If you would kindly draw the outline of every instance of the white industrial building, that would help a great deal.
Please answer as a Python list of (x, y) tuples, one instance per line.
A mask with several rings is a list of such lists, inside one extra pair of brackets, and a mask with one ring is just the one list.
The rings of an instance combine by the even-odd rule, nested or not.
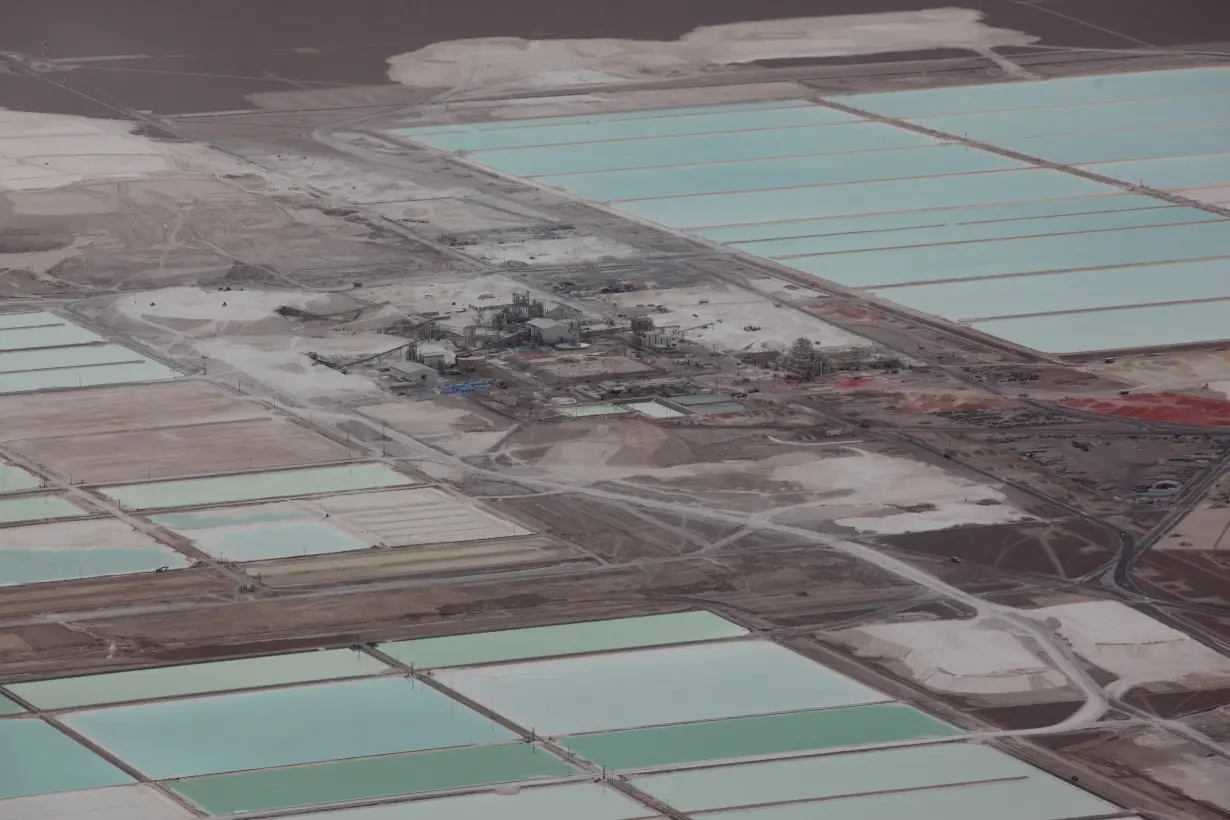
[(526, 324), (532, 340), (545, 344), (552, 345), (567, 341), (571, 338), (572, 332), (569, 326), (553, 319), (543, 318), (531, 319)]
[(410, 361), (395, 361), (390, 366), (398, 378), (404, 382), (424, 387), (433, 387), (438, 383), (439, 373), (435, 368), (418, 362)]

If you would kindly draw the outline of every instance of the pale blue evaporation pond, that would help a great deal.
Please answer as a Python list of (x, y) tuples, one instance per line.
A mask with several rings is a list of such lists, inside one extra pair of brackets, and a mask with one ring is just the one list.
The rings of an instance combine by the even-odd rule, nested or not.
[(153, 779), (174, 778), (512, 740), (517, 736), (497, 724), (423, 684), (399, 677), (385, 677), (125, 706), (64, 714), (64, 723)]
[(1049, 80), (1044, 82), (1001, 83), (922, 90), (831, 97), (834, 101), (886, 116), (901, 118), (1015, 109), (1086, 105), (1166, 96), (1195, 95), (1230, 92), (1230, 71), (1218, 67), (1183, 70), (1096, 75)]
[[(878, 287), (877, 296), (950, 319), (1117, 307), (1154, 301), (1224, 298), (1212, 268), (1173, 263), (1230, 257), (1230, 225), (1218, 216), (1056, 170), (1017, 166), (1001, 155), (949, 144), (887, 123), (838, 119), (823, 125), (779, 126), (806, 122), (805, 101), (782, 101), (776, 109), (725, 107), (687, 110), (674, 117), (660, 111), (454, 126), (404, 129), (401, 135), (432, 145), (469, 145), (468, 159), (506, 174), (526, 176), (639, 219), (697, 235), (852, 288)], [(860, 110), (906, 119), (960, 138), (966, 135), (1051, 161), (1077, 163), (1100, 175), (1157, 188), (1182, 190), (1230, 185), (1230, 70), (1218, 68), (1137, 73), (838, 97), (833, 100)], [(1129, 314), (1116, 311), (978, 323), (978, 330), (1055, 353), (1113, 349)], [(1133, 347), (1220, 339), (1229, 302), (1187, 311), (1157, 308), (1147, 312), (1152, 321), (1181, 320), (1179, 326), (1150, 329), (1125, 341)], [(949, 280), (965, 282), (904, 289), (896, 295), (894, 286)], [(1117, 274), (1078, 275), (1059, 272), (1113, 267)], [(738, 133), (700, 133), (716, 126)], [(1150, 275), (1163, 276), (1168, 286), (1161, 289)], [(578, 144), (552, 145), (561, 135)], [(1022, 279), (978, 280), (1041, 273)]]
[(620, 204), (619, 211), (672, 227), (684, 229), (807, 218), (844, 216), (977, 205), (983, 205), (1098, 195), (1112, 192), (1105, 185), (1050, 169), (1029, 169), (956, 176), (869, 182), (808, 188), (699, 196), (670, 200), (651, 200)]
[(35, 718), (11, 718), (0, 721), (0, 799), (105, 787), (133, 783), (132, 778), (102, 758), (93, 753), (50, 725)]
[(807, 105), (758, 111), (714, 112), (685, 116), (615, 120), (605, 120), (601, 130), (597, 131), (588, 123), (493, 130), (470, 133), (435, 134), (421, 137), (422, 141), (447, 151), (489, 151), (503, 149), (654, 138), (747, 130), (824, 125), (856, 121), (858, 117), (831, 109)]
[(624, 796), (619, 792), (600, 783), (571, 783), (558, 785), (523, 789), (513, 794), (502, 794), (491, 792), (443, 797), (399, 803), (288, 816), (284, 820), (628, 820), (651, 817), (652, 811)]
[(1222, 341), (1230, 339), (1230, 302), (1220, 301), (1174, 305), (1138, 307), (1082, 313), (1070, 313), (1026, 318), (993, 320), (972, 324), (975, 329), (1023, 346), (1050, 353), (1062, 353), (1076, 351), (1106, 351), (1124, 348), (1141, 348), (1185, 344), (1197, 341)]
[(43, 485), (43, 479), (19, 467), (4, 461), (0, 459), (0, 494), (4, 493), (21, 492), (37, 489)]
[(1230, 93), (1188, 97), (1171, 97), (1079, 107), (1038, 109), (911, 119), (914, 124), (951, 134), (994, 143), (1021, 137), (1130, 130), (1159, 125), (1172, 126), (1230, 122)]
[(17, 312), (15, 313), (0, 313), (0, 331), (10, 331), (16, 329), (39, 327), (48, 327), (66, 324), (64, 320), (53, 314), (45, 312)]
[(369, 548), (374, 544), (323, 521), (308, 511), (284, 503), (199, 512), (154, 516), (151, 520), (191, 539), (198, 548), (222, 560), (242, 562), (351, 551)]
[(574, 195), (597, 201), (630, 200), (832, 184), (911, 177), (950, 175), (1027, 168), (1023, 163), (962, 146), (937, 145), (918, 149), (848, 154), (833, 154), (772, 160), (694, 165), (578, 175), (543, 176), (537, 180), (543, 184), (564, 188)]
[(0, 314), (0, 395), (46, 389), (85, 387), (128, 382), (160, 381), (177, 377), (175, 371), (123, 346), (107, 343), (101, 336), (49, 313)]
[[(1220, 221), (1220, 216), (1184, 206), (1133, 210), (1122, 210), (1103, 213), (967, 224), (935, 225), (927, 228), (905, 229), (869, 234), (864, 233), (756, 241), (749, 243), (732, 243), (743, 250), (778, 260), (811, 255), (901, 247), (970, 243), (990, 240), (1117, 230), (1162, 225)], [(940, 213), (931, 217), (934, 223)], [(833, 260), (838, 266), (841, 260)]]
[[(871, 288), (879, 286), (1035, 272), (1163, 262), (1178, 259), (1199, 259), (1230, 254), (1230, 219), (1186, 225), (1176, 225), (1082, 234), (1065, 234), (974, 243), (874, 250), (858, 253), (785, 259), (788, 266), (850, 287)], [(1055, 308), (1061, 308), (1066, 298), (1056, 283), (1052, 284)], [(1048, 287), (1046, 280), (1036, 279), (1037, 287)]]
[(14, 325), (0, 328), (0, 352), (24, 350), (47, 347), (66, 347), (72, 345), (90, 344), (101, 341), (101, 337), (76, 325), (46, 323), (48, 324)]
[(873, 293), (919, 311), (960, 321), (1053, 312), (1055, 308), (1055, 294), (1048, 288), (1061, 288), (1066, 310), (1089, 310), (1173, 301), (1178, 293), (1188, 300), (1230, 298), (1230, 268), (1224, 259), (1137, 267), (1091, 270), (1040, 277), (1027, 276), (915, 286), (902, 286)]
[(1054, 217), (1104, 213), (1121, 210), (1158, 210), (1174, 206), (1147, 196), (1119, 194), (1104, 191), (1098, 195), (1055, 200), (1031, 201), (994, 205), (980, 205), (839, 217), (800, 219), (696, 229), (694, 234), (731, 245), (764, 240), (814, 236), (854, 236), (868, 248), (895, 246), (895, 234), (917, 228), (944, 228), (969, 225), (976, 231), (981, 223), (1008, 223), (1019, 221), (1025, 226)]
[(26, 549), (12, 548), (0, 548), (0, 586), (60, 581), (149, 572), (165, 567), (171, 569), (187, 568), (191, 564), (185, 557), (167, 548), (156, 546), (108, 547), (40, 547)]
[(461, 124), (433, 124), (400, 130), (406, 133), (412, 133), (417, 136), (493, 131), (591, 123), (605, 123), (626, 120), (653, 119), (745, 111), (757, 112), (783, 108), (794, 108), (812, 105), (805, 100), (793, 99), (708, 106), (675, 107), (656, 109), (637, 109), (613, 112), (600, 112), (587, 114), (520, 119), (492, 120)]
[[(1174, 189), (1219, 185), (1230, 181), (1230, 153), (1200, 156), (1164, 158), (1112, 163), (1103, 163), (1083, 166), (1091, 171), (1155, 188)], [(1230, 149), (1230, 125), (1226, 125), (1226, 146)]]
[(443, 684), (527, 728), (552, 736), (890, 701), (889, 697), (776, 644), (763, 641), (735, 641), (478, 667), (435, 670), (434, 677)]
[[(1119, 816), (1118, 809), (1073, 788), (1057, 790), (1039, 786), (1035, 780), (1026, 780), (963, 788), (931, 789), (913, 792), (872, 795), (861, 797), (714, 812), (703, 815), (706, 820), (903, 820), (986, 820), (1085, 820), (1090, 817)], [(1092, 806), (1098, 809), (1096, 814), (1089, 813)]]
[[(1001, 145), (1011, 150), (1057, 163), (1071, 164), (1104, 163), (1140, 159), (1221, 153), (1230, 149), (1227, 123), (1173, 127), (1148, 127), (1142, 130), (1036, 137), (1003, 141)], [(1094, 164), (1091, 169), (1103, 173), (1105, 168)]]
[(13, 393), (47, 389), (79, 388), (128, 383), (170, 380), (180, 376), (177, 372), (162, 364), (151, 360), (142, 360), (135, 363), (124, 363), (85, 367), (78, 367), (0, 374), (0, 393)]
[(122, 346), (111, 344), (98, 344), (42, 349), (13, 351), (0, 354), (0, 373), (61, 368), (74, 368), (95, 365), (144, 362), (144, 357)]
[[(997, 804), (1011, 796), (1048, 806), (1050, 813), (1031, 814), (1027, 817), (1060, 818), (1093, 816), (1116, 811), (1116, 807), (1008, 755), (983, 745), (955, 743), (916, 748), (905, 748), (655, 774), (632, 778), (634, 786), (686, 813), (799, 801), (825, 801), (857, 807), (864, 801), (858, 796), (904, 790), (919, 790), (902, 796), (917, 799), (929, 789), (936, 792), (963, 791), (976, 798), (965, 805), (978, 811), (953, 814), (945, 817), (1001, 817)], [(1028, 787), (998, 791), (1009, 780)], [(883, 815), (869, 813), (862, 815), (842, 813), (834, 816), (862, 816), (872, 820)], [(935, 818), (936, 814), (911, 812), (901, 816)], [(821, 811), (826, 803), (809, 803), (808, 808)], [(796, 810), (787, 816), (817, 816)], [(945, 785), (979, 783), (947, 789)]]
[(795, 156), (893, 150), (903, 148), (939, 145), (936, 139), (879, 123), (862, 123), (676, 137), (663, 139), (476, 152), (470, 156), (471, 160), (500, 171), (525, 177), (710, 163)]

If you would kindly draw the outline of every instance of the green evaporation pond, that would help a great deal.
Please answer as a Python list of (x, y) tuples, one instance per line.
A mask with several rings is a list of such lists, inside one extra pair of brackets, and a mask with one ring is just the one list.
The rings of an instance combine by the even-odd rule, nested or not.
[(59, 709), (140, 700), (165, 698), (204, 693), (373, 675), (387, 671), (388, 667), (368, 655), (349, 649), (329, 650), (194, 664), (13, 684), (8, 687), (10, 691), (42, 709)]
[(42, 485), (38, 477), (21, 468), (0, 461), (0, 493), (18, 492), (27, 490), (36, 489)]
[(105, 487), (102, 491), (131, 509), (150, 509), (215, 504), (270, 498), (371, 489), (414, 484), (410, 478), (379, 464), (356, 464), (235, 476)]
[(113, 344), (98, 344), (56, 348), (16, 351), (0, 356), (0, 372), (13, 373), (24, 371), (65, 368), (73, 368), (145, 361), (144, 357), (127, 348)]
[(1137, 347), (1156, 347), (1230, 338), (1230, 330), (1226, 323), (1227, 302), (1217, 301), (1042, 316), (1016, 319), (998, 319), (971, 323), (975, 329), (1023, 346), (1050, 353), (1069, 353)]
[(0, 374), (0, 393), (28, 392), (33, 390), (83, 388), (115, 384), (169, 380), (179, 376), (177, 372), (162, 364), (151, 360), (85, 367), (78, 367)]
[(66, 714), (64, 723), (154, 779), (175, 778), (488, 743), (515, 739), (513, 733), (433, 689), (399, 676), (157, 702)]
[(523, 742), (372, 758), (183, 780), (172, 785), (174, 790), (213, 815), (321, 804), (571, 775), (578, 771), (543, 749)]
[(0, 549), (0, 586), (68, 580), (148, 572), (161, 568), (180, 569), (190, 566), (189, 561), (183, 556), (161, 546), (111, 547), (40, 547), (26, 549), (10, 548)]
[(53, 326), (66, 324), (64, 320), (53, 314), (44, 312), (29, 312), (25, 313), (10, 313), (0, 314), (0, 331), (19, 328)]
[[(763, 256), (776, 259), (877, 249), (973, 242), (1084, 232), (1119, 230), (1169, 224), (1181, 224), (1221, 220), (1220, 216), (1190, 208), (1170, 207), (1033, 219), (895, 230), (888, 232), (788, 238), (741, 243), (741, 249)], [(835, 269), (843, 265), (842, 259), (828, 260)]]
[(686, 116), (671, 116), (524, 127), (482, 131), (410, 135), (416, 140), (445, 151), (487, 151), (598, 142), (612, 142), (739, 131), (775, 129), (856, 121), (858, 117), (820, 106), (805, 105), (756, 111), (724, 111)]
[(21, 706), (0, 694), (0, 715), (7, 715), (20, 713), (25, 711)]
[(59, 347), (92, 343), (102, 341), (101, 337), (78, 326), (67, 324), (43, 324), (32, 322), (28, 325), (10, 328), (0, 328), (0, 351), (11, 351), (50, 347)]
[(904, 793), (868, 795), (851, 798), (789, 804), (752, 809), (717, 812), (704, 815), (709, 820), (903, 820), (955, 820), (969, 818), (993, 818), (997, 820), (1063, 820), (1103, 816), (1118, 812), (1118, 808), (1100, 800), (1087, 793), (1058, 781), (1051, 783), (1032, 779), (970, 786), (920, 790)]
[(134, 782), (128, 775), (48, 724), (33, 718), (17, 718), (0, 721), (0, 799), (119, 785)]
[(288, 503), (271, 504), (227, 509), (165, 514), (150, 517), (154, 523), (175, 531), (188, 531), (245, 525), (297, 521), (315, 520), (311, 514)]
[(52, 519), (83, 517), (90, 514), (62, 497), (52, 495), (39, 495), (26, 497), (0, 500), (0, 524), (14, 523)]
[(890, 236), (902, 230), (977, 225), (982, 223), (1013, 222), (1076, 215), (1166, 207), (1151, 197), (1124, 195), (1103, 195), (1007, 204), (974, 206), (893, 213), (766, 222), (697, 229), (695, 233), (719, 242), (737, 244), (806, 236), (861, 235), (867, 237)]
[(529, 788), (510, 794), (486, 792), (482, 793), (440, 797), (390, 804), (345, 809), (293, 816), (297, 820), (494, 820), (628, 820), (650, 816), (652, 812), (609, 787), (596, 783), (567, 783)]
[(853, 707), (659, 727), (647, 729), (577, 736), (561, 739), (561, 744), (585, 759), (609, 769), (645, 768), (683, 763), (895, 742), (913, 739), (960, 735), (959, 730), (908, 706), (892, 704)]
[(435, 671), (434, 679), (523, 726), (551, 736), (557, 736), (817, 709), (889, 701), (887, 696), (772, 642), (744, 640), (649, 649), (634, 651)]
[(370, 548), (373, 544), (318, 520), (308, 520), (301, 523), (291, 522), (280, 522), (231, 528), (216, 528), (202, 531), (193, 538), (199, 548), (222, 560), (244, 562), (352, 551)]
[(506, 130), (532, 127), (612, 122), (652, 118), (706, 115), (744, 111), (758, 111), (815, 106), (807, 100), (789, 99), (781, 100), (706, 106), (637, 109), (612, 112), (596, 112), (577, 115), (514, 119), (501, 119), (459, 124), (445, 124), (435, 123), (397, 130), (392, 133), (414, 138), (421, 134), (440, 134)]
[(447, 667), (544, 657), (569, 655), (739, 637), (748, 634), (746, 629), (705, 611), (689, 612), (567, 624), (394, 642), (380, 645), (381, 650), (405, 664), (418, 668)]
[(1065, 785), (1023, 762), (989, 747), (964, 743), (953, 743), (871, 751), (654, 774), (633, 778), (635, 787), (685, 812), (702, 811), (796, 801), (822, 800), (902, 790), (924, 790), (953, 785), (1029, 778), (1037, 774), (1061, 787)]

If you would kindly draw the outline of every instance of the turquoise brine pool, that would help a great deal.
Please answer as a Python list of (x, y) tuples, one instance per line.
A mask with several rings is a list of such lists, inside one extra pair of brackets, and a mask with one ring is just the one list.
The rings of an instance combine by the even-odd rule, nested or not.
[(0, 493), (21, 492), (39, 488), (43, 483), (42, 479), (24, 469), (0, 460)]
[(79, 744), (52, 726), (36, 718), (19, 718), (0, 719), (0, 799), (11, 798), (126, 784), (134, 781), (126, 773)]
[(175, 782), (174, 790), (213, 815), (287, 808), (509, 783), (575, 776), (579, 771), (537, 745), (516, 742), (365, 758), (196, 778)]
[(422, 669), (460, 666), (654, 646), (741, 637), (748, 634), (746, 629), (705, 611), (694, 611), (619, 619), (590, 621), (513, 630), (503, 630), (385, 643), (380, 646), (381, 650), (406, 665)]
[(369, 655), (348, 648), (191, 664), (12, 684), (7, 689), (41, 709), (58, 709), (152, 699), (343, 678), (377, 675), (389, 671), (388, 667)]
[(650, 817), (651, 812), (613, 789), (600, 784), (582, 783), (524, 789), (511, 794), (496, 794), (490, 793), (438, 798), (388, 805), (330, 811), (308, 815), (296, 815), (286, 820), (494, 820), (627, 820)]
[(612, 770), (656, 767), (704, 761), (762, 756), (955, 736), (961, 731), (910, 707), (899, 704), (876, 704), (815, 711), (680, 724), (669, 726), (573, 736), (560, 739), (561, 744), (585, 759)]
[(0, 547), (0, 586), (60, 581), (150, 572), (163, 568), (182, 569), (191, 565), (186, 557), (168, 548), (159, 546), (105, 547), (54, 547), (40, 546), (27, 549)]
[(904, 816), (934, 820), (985, 816), (1056, 820), (1060, 818), (1092, 817), (1117, 811), (1117, 807), (996, 750), (974, 744), (955, 743), (916, 748), (874, 751), (647, 775), (633, 778), (635, 787), (685, 812), (707, 812), (741, 808), (740, 816), (780, 818), (862, 818), (876, 820)]
[(416, 481), (381, 464), (354, 464), (349, 465), (287, 470), (279, 472), (104, 487), (101, 491), (131, 509), (153, 509), (210, 505), (243, 501), (413, 485)]
[[(888, 701), (889, 697), (778, 645), (762, 641), (734, 641), (481, 667), (438, 670), (432, 674), (438, 681), (529, 729), (553, 736)], [(588, 693), (584, 699), (572, 696), (575, 691)]]
[(49, 494), (0, 499), (0, 523), (7, 524), (82, 517), (87, 516), (90, 512), (59, 496)]
[(513, 740), (513, 733), (432, 689), (402, 677), (382, 677), (338, 683), (327, 683), (109, 708), (64, 714), (64, 723), (150, 777), (160, 779), (201, 775)]

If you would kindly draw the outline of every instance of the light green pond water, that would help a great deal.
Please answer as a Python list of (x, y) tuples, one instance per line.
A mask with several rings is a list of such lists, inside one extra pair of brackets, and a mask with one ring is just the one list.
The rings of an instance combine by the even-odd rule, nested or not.
[(758, 641), (733, 641), (493, 666), (437, 670), (434, 678), (525, 727), (552, 736), (888, 701), (888, 697), (773, 643)]
[(883, 704), (727, 720), (561, 738), (561, 744), (585, 759), (609, 769), (645, 768), (691, 762), (885, 743), (910, 739), (960, 735), (959, 730), (908, 706), (897, 704)]
[[(1087, 807), (1087, 814), (1102, 813), (1107, 805), (1026, 764), (992, 748), (963, 742), (933, 746), (853, 753), (642, 776), (633, 779), (635, 786), (683, 811), (704, 811), (798, 801), (820, 800), (858, 804), (856, 800), (837, 801), (832, 799), (910, 789), (921, 790), (908, 796), (915, 797), (947, 785), (1022, 779), (1031, 784), (1029, 789), (1039, 795), (1056, 794), (1058, 801)], [(949, 815), (962, 818), (984, 816), (980, 811)], [(787, 813), (791, 816), (815, 816), (804, 813)], [(810, 807), (816, 810), (827, 803), (816, 803)], [(986, 803), (982, 811), (994, 804)]]
[(40, 547), (26, 549), (12, 548), (0, 549), (0, 586), (47, 582), (148, 572), (161, 568), (182, 569), (191, 565), (184, 556), (162, 546), (115, 547)]
[(951, 788), (892, 794), (886, 794), (704, 814), (706, 820), (902, 820), (958, 820), (990, 818), (994, 820), (1075, 820), (1079, 818), (1100, 817), (1116, 811), (1116, 807), (1061, 782), (1046, 785), (1034, 779), (964, 788)]
[(13, 684), (8, 687), (10, 691), (43, 709), (59, 709), (250, 688), (373, 675), (388, 671), (388, 667), (368, 655), (348, 649), (328, 650), (194, 664)]
[(46, 723), (33, 718), (0, 719), (0, 799), (126, 784), (133, 781), (128, 775)]
[(512, 740), (514, 734), (432, 689), (398, 676), (167, 701), (66, 714), (63, 722), (155, 779), (174, 778)]
[(132, 509), (152, 509), (227, 503), (262, 499), (401, 486), (416, 483), (408, 477), (379, 464), (355, 464), (349, 465), (289, 470), (279, 472), (106, 487), (102, 492)]
[(747, 630), (708, 612), (695, 611), (660, 615), (556, 625), (385, 643), (379, 649), (403, 663), (419, 668), (447, 667), (544, 657), (591, 653), (613, 650), (739, 637), (747, 634)]
[(17, 492), (36, 489), (41, 485), (41, 480), (31, 473), (19, 467), (0, 461), (0, 493)]
[(48, 494), (6, 499), (0, 499), (0, 523), (16, 523), (46, 519), (59, 519), (81, 517), (90, 514), (62, 497)]
[(538, 747), (520, 742), (372, 758), (185, 780), (173, 785), (175, 790), (213, 815), (321, 804), (368, 798), (389, 796), (570, 775), (576, 772), (571, 766)]
[(647, 816), (648, 810), (612, 789), (599, 784), (579, 783), (530, 788), (511, 794), (488, 793), (410, 801), (396, 804), (296, 815), (286, 820), (627, 820)]

